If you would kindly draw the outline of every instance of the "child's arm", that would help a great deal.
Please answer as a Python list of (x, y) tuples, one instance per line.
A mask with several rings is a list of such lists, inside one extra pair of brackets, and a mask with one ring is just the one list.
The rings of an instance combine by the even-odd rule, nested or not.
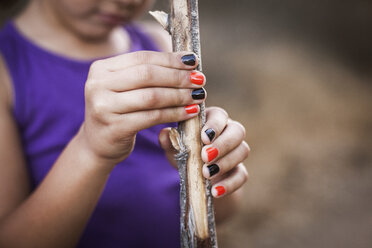
[(0, 207), (0, 221), (13, 209), (17, 206), (29, 195), (30, 189), (29, 180), (20, 141), (16, 124), (12, 116), (11, 109), (11, 102), (12, 94), (10, 86), (10, 79), (1, 55), (0, 56), (0, 138)]
[(17, 129), (11, 110), (11, 93), (9, 77), (6, 72), (4, 62), (0, 58), (0, 156), (1, 160), (0, 165), (0, 247), (72, 247), (78, 239), (96, 203), (107, 177), (108, 172), (98, 170), (94, 168), (95, 163), (81, 147), (76, 139), (71, 142), (41, 185), (30, 195), (29, 179)]
[[(186, 56), (187, 60), (181, 58), (185, 53), (172, 54), (152, 52), (137, 52), (99, 61), (92, 65), (86, 85), (86, 112), (85, 120), (78, 133), (66, 147), (43, 181), (32, 194), (28, 195), (25, 163), (19, 158), (22, 154), (17, 133), (6, 95), (0, 94), (1, 122), (0, 133), (8, 135), (0, 140), (0, 147), (2, 151), (0, 181), (0, 206), (8, 206), (2, 210), (0, 218), (0, 247), (71, 247), (76, 244), (98, 200), (110, 172), (118, 162), (128, 157), (133, 148), (136, 134), (140, 130), (162, 123), (183, 121), (196, 115), (199, 110), (196, 106), (187, 109), (186, 105), (201, 103), (205, 99), (193, 99), (193, 89), (201, 87), (205, 84), (194, 84), (191, 78), (191, 71), (197, 64), (196, 56)], [(0, 85), (9, 85), (9, 79), (1, 77)], [(4, 70), (4, 62), (1, 69)]]

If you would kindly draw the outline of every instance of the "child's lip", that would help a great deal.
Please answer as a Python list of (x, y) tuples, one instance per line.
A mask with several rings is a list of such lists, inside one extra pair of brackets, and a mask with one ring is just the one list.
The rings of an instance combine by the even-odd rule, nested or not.
[(99, 13), (98, 15), (101, 20), (106, 23), (114, 25), (120, 24), (126, 21), (128, 19), (125, 17), (120, 15), (107, 13)]

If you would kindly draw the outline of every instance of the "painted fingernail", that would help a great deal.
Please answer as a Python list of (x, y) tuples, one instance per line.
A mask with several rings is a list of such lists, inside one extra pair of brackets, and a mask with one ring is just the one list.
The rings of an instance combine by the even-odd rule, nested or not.
[(214, 138), (216, 133), (215, 132), (212, 128), (208, 128), (210, 129), (205, 130), (205, 132), (207, 135), (210, 141), (211, 141), (211, 143)]
[(214, 159), (218, 156), (218, 151), (217, 149), (213, 147), (210, 147), (206, 149), (207, 156), (208, 158), (208, 162), (212, 161)]
[(210, 177), (211, 177), (219, 172), (220, 170), (219, 166), (216, 164), (210, 164), (212, 165), (208, 165), (207, 167), (209, 171)]
[(196, 56), (193, 54), (187, 54), (189, 55), (185, 55), (181, 57), (181, 59), (182, 63), (186, 65), (193, 66), (196, 64)]
[(204, 99), (205, 97), (205, 90), (202, 88), (198, 89), (194, 89), (192, 92), (192, 98), (195, 100)]
[(203, 73), (195, 71), (190, 74), (190, 80), (193, 84), (202, 85), (203, 85), (204, 81), (205, 81), (205, 77)]
[(217, 196), (219, 196), (223, 195), (226, 191), (224, 187), (225, 186), (217, 186), (216, 188), (215, 186), (216, 193), (217, 191)]
[(196, 113), (198, 112), (198, 105), (196, 104), (191, 104), (193, 105), (189, 105), (185, 107), (185, 111), (189, 114)]

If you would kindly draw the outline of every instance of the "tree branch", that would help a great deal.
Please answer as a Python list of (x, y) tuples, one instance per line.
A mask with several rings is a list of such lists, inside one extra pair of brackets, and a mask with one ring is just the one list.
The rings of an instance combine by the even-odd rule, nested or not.
[[(210, 181), (205, 179), (202, 174), (202, 169), (203, 163), (201, 156), (202, 143), (200, 133), (205, 121), (205, 106), (204, 103), (200, 105), (201, 111), (198, 116), (184, 122), (180, 122), (177, 131), (173, 130), (170, 135), (173, 146), (180, 152), (175, 156), (178, 163), (180, 178), (181, 190), (180, 194), (181, 216), (181, 246), (185, 248), (216, 248), (217, 244), (212, 196), (210, 191), (211, 187)], [(200, 52), (199, 20), (198, 13), (198, 0), (171, 0), (171, 11), (170, 16), (163, 12), (157, 11), (151, 13), (155, 18), (172, 36), (173, 51), (193, 51), (199, 58), (199, 66), (195, 69), (202, 71)]]

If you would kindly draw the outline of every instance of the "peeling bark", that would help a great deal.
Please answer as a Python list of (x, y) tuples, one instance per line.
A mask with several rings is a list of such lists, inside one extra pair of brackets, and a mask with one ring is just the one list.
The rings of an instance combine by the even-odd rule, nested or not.
[[(202, 167), (204, 163), (201, 158), (201, 150), (203, 145), (200, 137), (201, 129), (205, 122), (205, 106), (204, 103), (200, 105), (201, 111), (198, 116), (189, 120), (179, 123), (177, 130), (172, 130), (170, 136), (173, 146), (180, 152), (175, 156), (178, 163), (180, 177), (181, 233), (181, 247), (186, 248), (217, 248), (217, 240), (216, 236), (213, 203), (211, 192), (211, 183), (202, 176)], [(170, 15), (160, 11), (150, 12), (161, 25), (172, 35), (173, 51), (191, 51), (198, 55), (199, 60), (199, 64), (196, 70), (202, 71), (200, 51), (199, 20), (198, 13), (198, 0), (171, 0), (171, 11)]]

